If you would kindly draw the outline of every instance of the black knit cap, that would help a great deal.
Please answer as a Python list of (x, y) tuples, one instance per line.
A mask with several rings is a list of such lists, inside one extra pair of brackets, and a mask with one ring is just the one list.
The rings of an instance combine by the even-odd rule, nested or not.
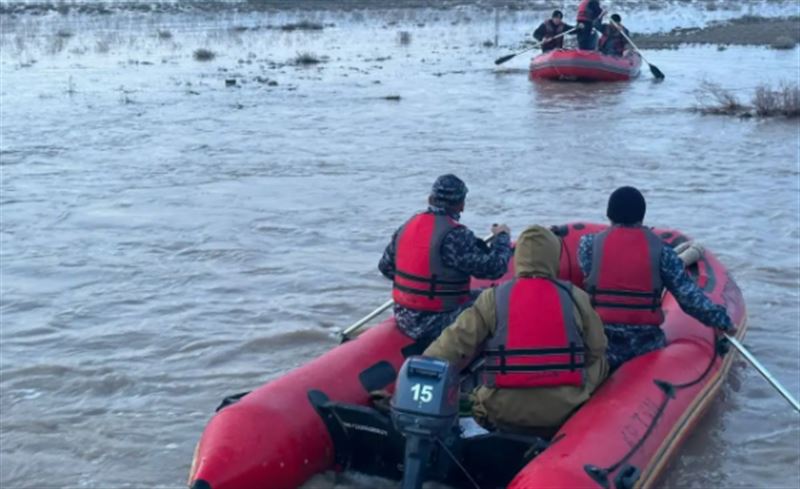
[(646, 204), (643, 196), (640, 191), (633, 187), (628, 186), (624, 186), (615, 190), (611, 195), (608, 202), (607, 212), (607, 216), (613, 223), (622, 224), (633, 224), (644, 220), (646, 209)]
[(464, 201), (468, 191), (467, 187), (463, 181), (453, 174), (446, 174), (437, 178), (432, 187), (431, 192), (431, 196), (434, 204), (439, 205), (451, 205), (458, 204)]
[(554, 10), (551, 17), (554, 18), (559, 18), (559, 19), (563, 18), (563, 13), (559, 10)]

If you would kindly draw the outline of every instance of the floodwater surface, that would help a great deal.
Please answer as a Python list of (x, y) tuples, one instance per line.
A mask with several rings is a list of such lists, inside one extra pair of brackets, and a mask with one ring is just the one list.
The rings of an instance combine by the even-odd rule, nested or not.
[[(604, 220), (606, 196), (619, 185), (636, 185), (648, 198), (648, 224), (681, 229), (715, 252), (736, 276), (748, 303), (750, 329), (745, 341), (790, 392), (800, 394), (800, 168), (800, 127), (796, 121), (712, 117), (696, 113), (696, 92), (704, 81), (718, 82), (746, 100), (759, 83), (797, 82), (800, 50), (699, 47), (645, 53), (667, 76), (656, 84), (645, 67), (638, 81), (616, 84), (530, 83), (524, 54), (496, 69), (492, 60), (511, 51), (541, 12), (498, 15), (500, 48), (494, 47), (495, 14), (478, 10), (411, 10), (303, 14), (324, 27), (315, 31), (268, 28), (303, 19), (291, 13), (3, 16), (0, 57), (2, 105), (1, 184), (2, 304), (0, 487), (7, 488), (99, 488), (180, 487), (185, 481), (195, 444), (221, 398), (262, 384), (334, 347), (334, 334), (387, 299), (390, 287), (375, 266), (394, 229), (424, 205), (431, 182), (441, 173), (455, 172), (471, 187), (463, 220), (481, 236), (493, 222), (508, 222), (515, 236), (527, 225)], [(739, 360), (713, 407), (680, 451), (662, 483), (664, 487), (798, 487), (800, 483), (800, 419), (754, 371)], [(648, 11), (638, 11), (643, 26), (676, 27)], [(192, 58), (199, 47), (217, 55), (205, 63)], [(636, 30), (635, 2), (628, 2), (629, 28)]]

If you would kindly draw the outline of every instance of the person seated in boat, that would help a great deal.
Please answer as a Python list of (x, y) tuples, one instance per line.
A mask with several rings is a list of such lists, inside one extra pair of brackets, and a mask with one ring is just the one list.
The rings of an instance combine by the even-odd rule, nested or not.
[(494, 225), (491, 230), (494, 235), (491, 246), (487, 245), (465, 226), (459, 223), (460, 214), (464, 211), (467, 186), (456, 175), (448, 174), (436, 178), (428, 201), (429, 209), (415, 215), (395, 231), (379, 262), (378, 268), (383, 275), (393, 281), (394, 314), (399, 329), (415, 340), (431, 341), (441, 333), (473, 299), (470, 290), (470, 277), (496, 279), (506, 274), (512, 253), (509, 227), (505, 225)]
[(626, 185), (617, 189), (610, 196), (606, 209), (611, 226), (601, 233), (583, 236), (579, 242), (578, 257), (581, 269), (585, 277), (584, 288), (589, 294), (593, 305), (605, 324), (605, 331), (609, 342), (607, 354), (612, 371), (629, 359), (666, 346), (666, 337), (660, 326), (664, 319), (661, 307), (661, 299), (665, 288), (674, 296), (683, 311), (705, 324), (726, 331), (732, 330), (734, 326), (724, 306), (712, 303), (685, 271), (684, 264), (674, 250), (648, 228), (642, 225), (646, 209), (646, 202), (640, 191)]
[(582, 0), (579, 5), (576, 20), (578, 49), (583, 50), (596, 50), (597, 38), (594, 30), (598, 28), (602, 19), (603, 11), (599, 0)]
[(518, 237), (514, 254), (516, 279), (482, 292), (473, 305), (467, 309), (422, 354), (446, 360), (462, 368), (480, 356), (484, 363), (479, 370), (481, 377), (480, 384), (472, 393), (472, 413), (476, 421), (485, 428), (548, 436), (579, 406), (586, 401), (607, 376), (608, 368), (605, 352), (607, 343), (602, 322), (591, 306), (587, 293), (569, 283), (556, 280), (561, 250), (559, 238), (544, 226), (531, 226)]
[(623, 56), (624, 52), (628, 45), (628, 41), (622, 32), (629, 37), (631, 33), (621, 23), (621, 16), (614, 13), (611, 17), (612, 22), (604, 25), (599, 29), (602, 34), (598, 44), (598, 48), (603, 54), (613, 56)]
[(563, 13), (559, 10), (555, 10), (551, 18), (539, 25), (532, 35), (538, 41), (542, 41), (541, 48), (543, 53), (556, 49), (563, 49), (564, 36), (553, 38), (555, 37), (574, 28), (574, 27), (563, 22)]

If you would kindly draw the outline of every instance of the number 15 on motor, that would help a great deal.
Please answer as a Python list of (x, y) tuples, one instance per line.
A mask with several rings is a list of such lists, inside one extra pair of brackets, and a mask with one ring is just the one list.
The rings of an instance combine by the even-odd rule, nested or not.
[(430, 403), (433, 399), (433, 386), (417, 383), (412, 385), (410, 389), (411, 391), (413, 400), (422, 403)]

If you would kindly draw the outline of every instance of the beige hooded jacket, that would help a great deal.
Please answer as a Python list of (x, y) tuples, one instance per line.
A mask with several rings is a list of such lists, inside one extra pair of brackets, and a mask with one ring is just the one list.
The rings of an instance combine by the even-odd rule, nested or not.
[[(592, 393), (608, 375), (608, 367), (605, 357), (607, 342), (600, 318), (592, 308), (587, 293), (573, 285), (572, 293), (576, 303), (575, 316), (582, 334), (586, 349), (586, 381), (583, 387), (570, 386), (515, 389), (494, 389), (483, 386), (477, 388), (473, 395), (473, 414), (478, 422), (485, 426), (514, 431), (525, 431), (530, 429), (555, 427), (561, 425), (575, 409), (588, 399)], [(424, 355), (444, 359), (463, 368), (481, 352), (486, 339), (496, 332), (495, 289), (488, 289), (479, 296), (473, 306), (463, 312), (452, 325), (445, 329), (439, 338), (426, 349)], [(514, 257), (517, 277), (557, 277), (561, 247), (558, 238), (545, 227), (533, 226), (524, 231), (518, 239)]]

